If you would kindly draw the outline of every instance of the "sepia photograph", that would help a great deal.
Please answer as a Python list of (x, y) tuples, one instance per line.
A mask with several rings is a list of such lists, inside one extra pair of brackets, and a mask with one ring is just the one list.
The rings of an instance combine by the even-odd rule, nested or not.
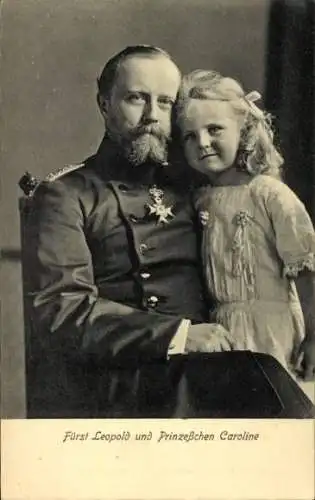
[[(261, 439), (252, 422), (312, 423), (315, 415), (315, 136), (314, 89), (315, 0), (97, 0), (3, 0), (1, 7), (1, 204), (3, 218), (1, 244), (1, 414), (3, 421), (26, 421), (40, 429), (52, 420), (58, 427), (61, 443), (109, 440), (100, 427), (91, 427), (96, 419), (114, 426), (118, 421), (174, 426), (157, 432), (156, 441), (253, 441)], [(221, 429), (212, 433), (191, 429), (187, 435), (173, 425), (177, 422), (212, 422)], [(237, 431), (229, 430), (228, 421), (233, 426), (237, 419), (243, 422)], [(118, 433), (124, 442), (127, 430)], [(77, 431), (80, 422), (89, 426)]]

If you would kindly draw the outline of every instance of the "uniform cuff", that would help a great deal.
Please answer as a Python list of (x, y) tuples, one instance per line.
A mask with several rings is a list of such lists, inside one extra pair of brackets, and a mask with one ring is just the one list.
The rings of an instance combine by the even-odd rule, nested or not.
[(183, 319), (180, 324), (177, 330), (170, 343), (167, 354), (168, 357), (172, 355), (179, 354), (183, 354), (185, 350), (186, 340), (187, 340), (188, 330), (191, 324), (191, 320)]

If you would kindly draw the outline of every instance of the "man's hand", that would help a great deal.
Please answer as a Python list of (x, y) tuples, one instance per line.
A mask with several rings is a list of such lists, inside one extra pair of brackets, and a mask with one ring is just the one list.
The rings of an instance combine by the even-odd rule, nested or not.
[(303, 341), (300, 347), (296, 365), (295, 367), (299, 375), (306, 381), (315, 381), (315, 337), (306, 337)]
[(233, 339), (230, 333), (222, 326), (218, 324), (213, 324), (201, 323), (203, 324), (191, 325), (189, 328), (185, 348), (185, 353), (194, 352), (212, 352), (231, 351), (233, 348)]

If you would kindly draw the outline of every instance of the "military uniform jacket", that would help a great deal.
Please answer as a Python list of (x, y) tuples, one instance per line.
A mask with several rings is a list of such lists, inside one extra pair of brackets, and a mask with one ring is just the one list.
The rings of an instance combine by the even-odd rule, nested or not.
[[(28, 220), (28, 265), (31, 272), (31, 282), (28, 297), (31, 301), (32, 319), (32, 334), (29, 344), (30, 373), (29, 406), (31, 416), (118, 416), (121, 408), (134, 407), (136, 394), (136, 372), (147, 363), (165, 363), (170, 343), (183, 317), (199, 323), (204, 320), (204, 305), (193, 211), (187, 186), (182, 188), (174, 177), (170, 166), (163, 167), (149, 164), (135, 168), (123, 158), (109, 139), (105, 137), (97, 153), (76, 169), (54, 180), (43, 181), (35, 191)], [(173, 212), (166, 223), (158, 223), (157, 215), (149, 213), (148, 204), (153, 203), (148, 190), (153, 184), (163, 189), (163, 204)]]

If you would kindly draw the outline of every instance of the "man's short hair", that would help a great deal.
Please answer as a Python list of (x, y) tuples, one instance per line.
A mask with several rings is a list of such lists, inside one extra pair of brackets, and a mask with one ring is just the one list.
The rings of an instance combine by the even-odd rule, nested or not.
[(115, 55), (108, 61), (104, 67), (100, 76), (97, 80), (98, 89), (98, 93), (104, 97), (108, 98), (115, 82), (118, 70), (120, 66), (128, 57), (135, 56), (163, 56), (167, 58), (172, 61), (171, 56), (167, 52), (160, 48), (155, 46), (147, 45), (136, 45), (132, 46), (128, 46), (124, 49)]

